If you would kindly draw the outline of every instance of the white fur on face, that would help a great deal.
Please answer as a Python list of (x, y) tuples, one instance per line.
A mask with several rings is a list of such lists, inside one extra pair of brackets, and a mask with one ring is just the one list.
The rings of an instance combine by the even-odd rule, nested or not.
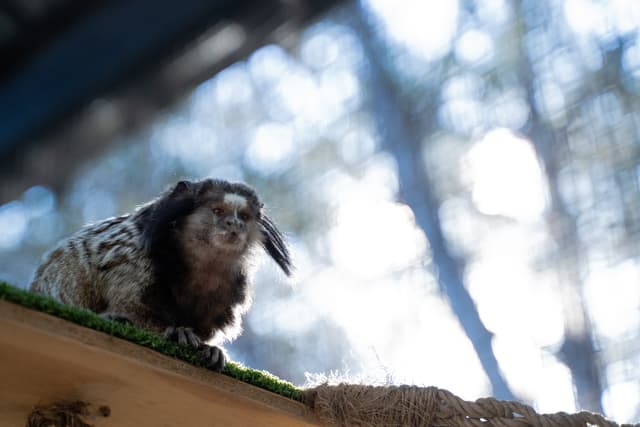
[(245, 197), (237, 194), (232, 193), (228, 193), (224, 195), (224, 203), (233, 206), (236, 210), (238, 209), (245, 208), (249, 205)]

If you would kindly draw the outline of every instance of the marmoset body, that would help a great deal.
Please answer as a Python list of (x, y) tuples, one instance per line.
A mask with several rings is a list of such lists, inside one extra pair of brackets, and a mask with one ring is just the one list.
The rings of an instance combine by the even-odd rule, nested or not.
[(199, 349), (208, 366), (219, 371), (225, 365), (224, 354), (219, 348), (203, 344), (217, 333), (228, 335), (239, 329), (240, 318), (248, 304), (248, 258), (253, 247), (261, 245), (288, 276), (291, 270), (291, 260), (282, 234), (264, 212), (263, 206), (253, 189), (244, 184), (209, 179), (197, 182), (181, 181), (155, 200), (141, 206), (132, 213), (108, 219), (86, 226), (62, 241), (45, 256), (31, 284), (31, 290), (53, 297), (63, 303), (91, 310), (106, 318), (129, 322), (137, 326), (163, 334), (168, 338)]

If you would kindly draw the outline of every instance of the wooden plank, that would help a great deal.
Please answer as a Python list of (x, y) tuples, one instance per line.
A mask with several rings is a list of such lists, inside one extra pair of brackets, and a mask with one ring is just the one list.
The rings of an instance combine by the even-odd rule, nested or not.
[(62, 400), (78, 400), (88, 402), (93, 406), (107, 405), (111, 409), (109, 417), (97, 417), (86, 420), (96, 427), (107, 426), (195, 426), (318, 426), (318, 422), (309, 409), (302, 404), (214, 372), (199, 368), (136, 345), (15, 304), (0, 300), (0, 426), (23, 426), (34, 405), (51, 403)]

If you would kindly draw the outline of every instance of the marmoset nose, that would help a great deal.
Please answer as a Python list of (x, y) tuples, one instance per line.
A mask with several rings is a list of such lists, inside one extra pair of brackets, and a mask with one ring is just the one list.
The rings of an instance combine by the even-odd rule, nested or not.
[(228, 227), (235, 230), (239, 230), (242, 229), (243, 223), (236, 218), (234, 217), (228, 217), (225, 222)]

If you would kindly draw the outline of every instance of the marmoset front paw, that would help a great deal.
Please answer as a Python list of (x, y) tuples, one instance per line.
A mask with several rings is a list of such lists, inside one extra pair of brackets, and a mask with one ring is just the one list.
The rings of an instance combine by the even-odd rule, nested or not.
[(197, 336), (191, 327), (168, 327), (163, 334), (166, 339), (176, 342), (180, 345), (185, 346), (189, 346), (199, 351), (197, 353), (200, 360), (206, 368), (219, 372), (224, 368), (227, 358), (223, 350), (218, 347), (205, 344), (198, 335)]
[(217, 372), (221, 372), (225, 366), (227, 358), (225, 354), (224, 350), (216, 346), (210, 346), (206, 344), (203, 344), (200, 351), (198, 352), (201, 359), (207, 368), (213, 370)]
[(187, 327), (168, 327), (164, 332), (163, 336), (166, 339), (176, 342), (180, 345), (185, 346), (189, 346), (195, 349), (199, 349), (203, 344), (202, 340), (198, 336), (193, 330), (193, 328)]

